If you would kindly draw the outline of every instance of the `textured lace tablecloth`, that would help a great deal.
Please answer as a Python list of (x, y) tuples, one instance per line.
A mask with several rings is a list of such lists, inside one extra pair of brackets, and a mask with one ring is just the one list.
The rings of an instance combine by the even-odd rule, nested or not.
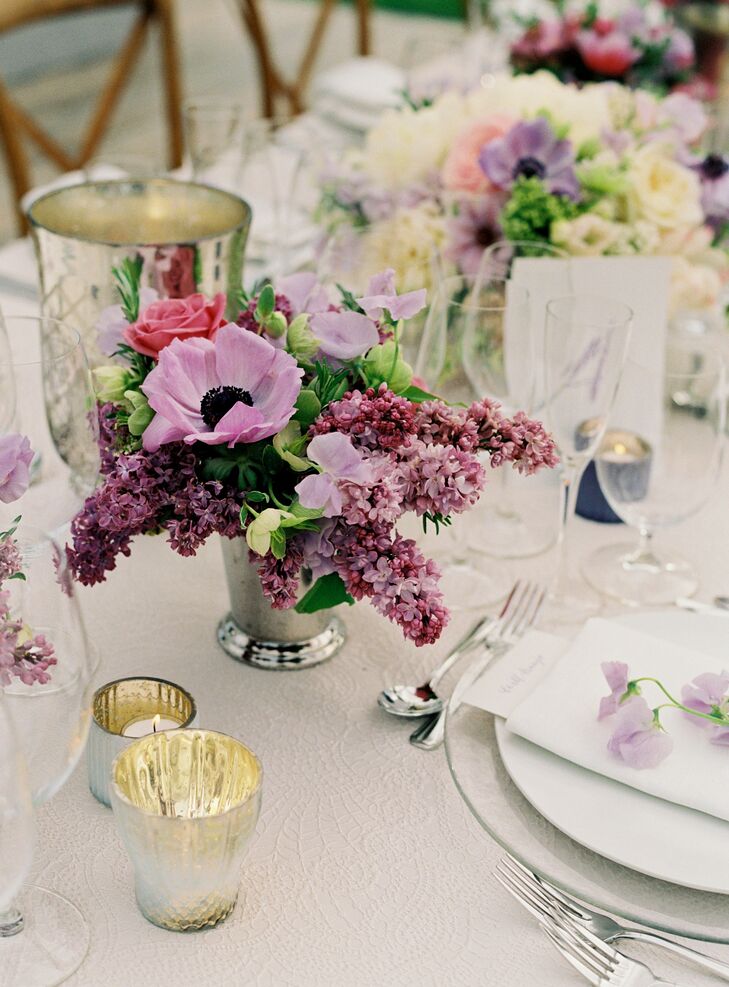
[[(117, 836), (111, 811), (96, 803), (88, 791), (83, 761), (60, 793), (38, 813), (39, 838), (33, 880), (68, 896), (82, 908), (91, 928), (91, 947), (85, 963), (68, 982), (69, 987), (408, 987), (488, 987), (536, 984), (555, 987), (583, 982), (555, 955), (533, 923), (490, 876), (501, 852), (470, 815), (451, 782), (443, 751), (425, 754), (406, 743), (410, 725), (387, 718), (374, 703), (378, 691), (387, 682), (420, 680), (436, 656), (403, 644), (399, 633), (364, 604), (345, 611), (349, 640), (343, 652), (326, 665), (296, 673), (273, 673), (248, 668), (227, 658), (214, 641), (215, 622), (227, 607), (219, 545), (211, 542), (196, 559), (179, 559), (160, 539), (142, 538), (104, 586), (81, 593), (89, 630), (103, 661), (100, 682), (139, 673), (172, 678), (189, 689), (199, 702), (201, 724), (239, 736), (261, 756), (265, 772), (262, 816), (245, 865), (238, 907), (228, 921), (213, 931), (188, 935), (165, 932), (144, 921), (135, 904), (130, 864)], [(703, 544), (704, 595), (729, 590), (725, 485), (712, 507), (671, 535), (671, 542), (694, 555)], [(632, 954), (649, 959), (656, 972), (689, 987), (716, 982), (651, 950), (630, 946)], [(578, 521), (575, 554), (616, 538), (617, 529)], [(452, 643), (469, 616), (458, 615), (436, 654)], [(0, 301), (9, 311), (20, 307), (4, 296)], [(729, 947), (712, 951), (729, 959)]]

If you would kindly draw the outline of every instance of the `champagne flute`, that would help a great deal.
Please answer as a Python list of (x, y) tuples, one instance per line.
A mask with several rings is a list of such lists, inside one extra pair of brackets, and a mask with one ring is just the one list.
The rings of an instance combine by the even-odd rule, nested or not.
[[(50, 538), (21, 524), (17, 538), (22, 560), (23, 580), (13, 579), (3, 584), (9, 615), (21, 627), (13, 645), (31, 644), (29, 667), (39, 667), (39, 658), (56, 660), (40, 675), (6, 676), (10, 679), (2, 688), (2, 704), (15, 723), (19, 748), (27, 764), (30, 793), (35, 806), (48, 801), (61, 787), (77, 763), (83, 751), (90, 722), (93, 673), (85, 629), (61, 547)], [(13, 901), (8, 903), (0, 920), (0, 981), (4, 987), (50, 987), (63, 981), (82, 963), (88, 949), (89, 933), (85, 918), (72, 903), (52, 890), (27, 885)]]
[[(698, 576), (692, 564), (669, 550), (658, 551), (653, 542), (655, 531), (674, 526), (701, 510), (715, 490), (722, 462), (726, 417), (726, 370), (718, 352), (703, 351), (700, 369), (696, 369), (693, 352), (669, 347), (667, 365), (648, 367), (629, 362), (626, 366), (614, 415), (595, 459), (599, 485), (609, 504), (620, 519), (638, 530), (639, 538), (633, 543), (608, 544), (590, 555), (583, 564), (583, 573), (593, 587), (630, 605), (649, 606), (673, 604), (679, 598), (692, 595), (698, 587)], [(641, 407), (630, 417), (630, 405), (623, 399), (623, 391), (628, 397), (640, 395)], [(649, 400), (650, 395), (658, 396), (654, 406)], [(639, 431), (629, 427), (640, 421)]]
[(572, 578), (566, 542), (569, 522), (574, 514), (579, 482), (588, 463), (600, 446), (615, 399), (626, 357), (633, 314), (628, 306), (614, 299), (584, 293), (551, 300), (547, 305), (544, 348), (545, 410), (546, 423), (556, 442), (561, 461), (561, 498), (556, 573), (544, 613), (544, 623), (580, 623), (600, 609), (600, 600), (581, 583)]

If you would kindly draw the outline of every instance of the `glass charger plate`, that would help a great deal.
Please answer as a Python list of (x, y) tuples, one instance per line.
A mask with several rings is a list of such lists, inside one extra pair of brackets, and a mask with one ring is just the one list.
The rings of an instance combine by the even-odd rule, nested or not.
[(454, 717), (448, 716), (446, 728), (446, 753), (452, 776), (459, 792), (480, 824), (498, 844), (528, 868), (556, 887), (586, 903), (632, 922), (672, 934), (710, 942), (729, 943), (729, 896), (696, 891), (645, 876), (610, 861), (569, 838), (540, 815), (517, 789), (505, 769), (498, 750), (493, 715), (465, 704)]

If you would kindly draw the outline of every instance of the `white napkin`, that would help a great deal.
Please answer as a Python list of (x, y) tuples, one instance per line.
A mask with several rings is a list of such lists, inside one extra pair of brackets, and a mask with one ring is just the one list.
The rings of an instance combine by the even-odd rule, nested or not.
[[(630, 678), (649, 676), (659, 678), (672, 695), (679, 699), (682, 686), (703, 672), (721, 673), (721, 661), (699, 652), (689, 650), (606, 620), (595, 619), (588, 622), (563, 656), (507, 720), (506, 728), (536, 744), (583, 767), (665, 800), (693, 808), (729, 821), (729, 749), (709, 743), (709, 732), (698, 727), (679, 711), (668, 709), (662, 711), (662, 722), (674, 741), (674, 750), (658, 767), (639, 770), (627, 766), (606, 749), (614, 726), (613, 717), (597, 722), (597, 712), (601, 697), (610, 693), (600, 668), (601, 662), (616, 660), (628, 663)], [(651, 709), (665, 700), (657, 687), (644, 682), (643, 693)]]

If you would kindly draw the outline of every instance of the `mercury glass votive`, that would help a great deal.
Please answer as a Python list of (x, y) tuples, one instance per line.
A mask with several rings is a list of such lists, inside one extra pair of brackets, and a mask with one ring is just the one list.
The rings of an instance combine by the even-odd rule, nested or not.
[(137, 738), (158, 731), (194, 726), (197, 720), (197, 709), (193, 697), (179, 685), (162, 679), (130, 677), (108, 683), (97, 690), (93, 697), (91, 725), (87, 747), (87, 762), (90, 791), (103, 805), (110, 806), (109, 787), (112, 763), (118, 754)]
[(143, 915), (154, 924), (173, 931), (191, 931), (217, 925), (231, 913), (238, 897), (242, 860), (260, 812), (262, 766), (256, 755), (236, 739), (213, 731), (194, 729), (184, 729), (154, 734), (137, 740), (118, 755), (112, 767), (111, 800), (118, 829), (132, 861), (137, 901)]
[(227, 316), (232, 318), (237, 314), (244, 253), (251, 217), (250, 205), (233, 194), (198, 183), (162, 178), (158, 179), (87, 182), (54, 190), (34, 201), (28, 213), (39, 268), (43, 314), (70, 323), (79, 331), (92, 369), (108, 361), (99, 340), (98, 320), (104, 310), (120, 302), (111, 270), (127, 258), (141, 262), (141, 286), (165, 298), (182, 298), (199, 291), (209, 296), (222, 292), (228, 294)]

